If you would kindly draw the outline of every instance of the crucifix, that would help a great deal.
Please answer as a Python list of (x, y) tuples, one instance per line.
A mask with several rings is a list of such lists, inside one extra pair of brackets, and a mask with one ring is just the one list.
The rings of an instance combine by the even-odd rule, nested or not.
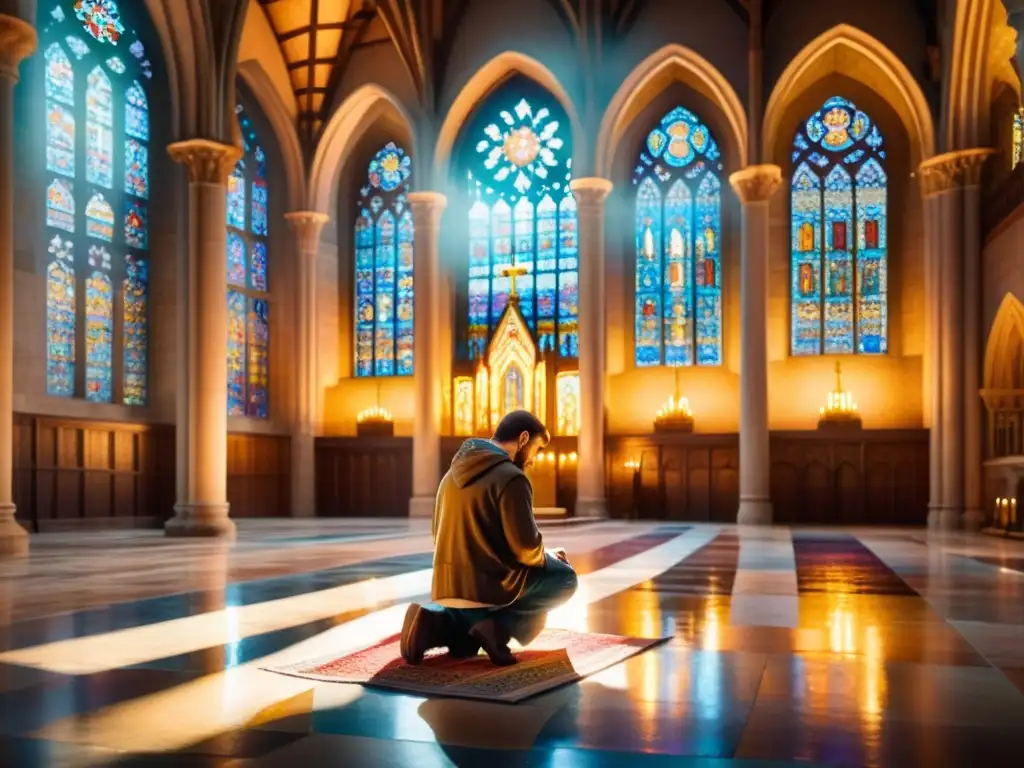
[(528, 274), (528, 270), (525, 266), (516, 264), (515, 254), (513, 256), (511, 264), (503, 267), (500, 274), (505, 277), (509, 277), (511, 281), (509, 300), (518, 299), (516, 288), (516, 282), (517, 278)]

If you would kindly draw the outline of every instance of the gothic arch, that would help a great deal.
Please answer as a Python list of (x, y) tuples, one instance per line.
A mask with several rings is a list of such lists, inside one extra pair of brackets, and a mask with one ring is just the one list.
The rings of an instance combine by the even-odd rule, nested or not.
[(905, 127), (911, 144), (911, 168), (935, 154), (934, 124), (929, 106), (919, 85), (907, 68), (892, 51), (872, 36), (852, 26), (841, 24), (825, 32), (806, 46), (788, 65), (774, 86), (765, 111), (762, 149), (764, 158), (772, 157), (779, 140), (779, 133), (792, 131), (792, 125), (784, 122), (792, 104), (813, 83), (830, 74), (837, 73), (856, 79), (881, 94), (897, 113)]
[(713, 102), (724, 115), (730, 134), (726, 146), (737, 153), (737, 167), (745, 167), (747, 163), (748, 126), (744, 107), (737, 94), (722, 74), (709, 62), (693, 51), (678, 44), (669, 44), (647, 57), (635, 67), (614, 95), (603, 117), (597, 142), (594, 172), (598, 177), (610, 178), (615, 152), (623, 136), (635, 116), (661, 92), (669, 82), (680, 81), (693, 88)]
[[(336, 183), (345, 159), (349, 157), (358, 140), (378, 116), (387, 111), (393, 112), (406, 125), (415, 145), (416, 131), (408, 112), (395, 96), (380, 86), (368, 83), (350, 94), (334, 112), (325, 127), (316, 149), (310, 171), (306, 201), (308, 209), (330, 215), (334, 209), (332, 201)], [(413, 145), (409, 150), (415, 162), (417, 148)]]
[(1020, 365), (1021, 348), (1024, 343), (1024, 306), (1018, 298), (1011, 293), (1007, 293), (1003, 298), (989, 334), (986, 349), (984, 368), (983, 387), (987, 390), (1010, 389), (1014, 388), (1015, 373), (1013, 369), (1014, 363)]
[(249, 60), (239, 64), (238, 73), (256, 100), (271, 126), (285, 166), (287, 186), (287, 211), (301, 211), (304, 205), (305, 169), (301, 147), (295, 125), (294, 113), (290, 113), (288, 105), (282, 101), (280, 92), (274, 85), (260, 62), (255, 60)]
[(442, 184), (448, 181), (453, 148), (463, 128), (476, 108), (499, 86), (511, 76), (520, 74), (531, 79), (551, 93), (564, 109), (570, 120), (573, 151), (574, 157), (583, 158), (587, 156), (586, 138), (575, 106), (564, 87), (551, 70), (537, 60), (522, 53), (508, 51), (498, 55), (484, 65), (467, 81), (450, 107), (438, 134), (434, 159), (435, 183)]

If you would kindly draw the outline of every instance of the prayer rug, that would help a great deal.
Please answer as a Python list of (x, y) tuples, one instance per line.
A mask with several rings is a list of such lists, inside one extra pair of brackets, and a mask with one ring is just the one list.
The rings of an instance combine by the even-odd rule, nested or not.
[(548, 629), (526, 649), (515, 652), (519, 663), (506, 667), (497, 667), (483, 654), (471, 659), (452, 659), (442, 650), (432, 651), (418, 667), (405, 664), (400, 657), (398, 634), (365, 649), (338, 656), (323, 657), (285, 666), (267, 667), (268, 671), (317, 681), (358, 684), (423, 695), (486, 700), (513, 704), (535, 695), (585, 678), (664, 642), (670, 638), (646, 639)]

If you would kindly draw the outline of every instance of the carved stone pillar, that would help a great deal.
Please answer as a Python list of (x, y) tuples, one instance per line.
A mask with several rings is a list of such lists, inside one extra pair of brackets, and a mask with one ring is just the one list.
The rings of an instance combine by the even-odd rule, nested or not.
[(440, 284), (441, 276), (439, 248), (440, 220), (448, 199), (441, 193), (430, 191), (410, 192), (409, 201), (414, 221), (414, 269), (416, 296), (414, 319), (414, 414), (413, 437), (413, 488), (409, 506), (410, 517), (432, 517), (440, 475), (440, 432), (442, 409), (442, 380), (439, 319), (441, 308)]
[(240, 148), (201, 138), (169, 145), (168, 152), (174, 160), (186, 166), (189, 175), (188, 250), (179, 273), (179, 338), (182, 345), (177, 398), (177, 499), (174, 516), (165, 527), (168, 536), (233, 536), (235, 531), (226, 496), (227, 462), (227, 378), (226, 237), (226, 179), (241, 155)]
[(968, 530), (979, 531), (985, 520), (983, 505), (983, 403), (980, 395), (984, 354), (984, 346), (982, 318), (981, 231), (980, 216), (981, 190), (980, 186), (982, 167), (995, 150), (984, 148), (958, 152), (962, 169), (963, 197), (963, 222), (964, 368), (964, 503), (963, 524)]
[(579, 228), (579, 300), (578, 323), (580, 389), (576, 517), (606, 517), (608, 513), (605, 474), (604, 438), (605, 434), (606, 317), (605, 268), (605, 201), (612, 189), (612, 183), (606, 179), (593, 177), (574, 179), (570, 184), (577, 203)]
[(929, 314), (929, 320), (937, 323), (934, 332), (939, 359), (935, 369), (938, 381), (933, 387), (933, 407), (931, 455), (930, 488), (940, 494), (939, 504), (930, 513), (929, 523), (933, 528), (954, 529), (964, 523), (970, 526), (981, 525), (982, 404), (980, 398), (981, 301), (979, 191), (981, 169), (992, 150), (980, 148), (946, 153), (925, 161), (920, 168), (927, 197), (932, 206), (934, 248), (933, 294), (938, 299)]
[(317, 372), (317, 329), (318, 323), (316, 277), (316, 266), (320, 236), (323, 226), (330, 220), (326, 214), (315, 212), (295, 212), (284, 215), (296, 237), (298, 257), (296, 273), (296, 404), (291, 441), (291, 496), (293, 517), (315, 517), (315, 436), (319, 418), (319, 382)]
[(768, 234), (769, 200), (782, 183), (780, 167), (773, 165), (759, 165), (746, 168), (731, 175), (730, 182), (742, 202), (741, 253), (741, 341), (739, 467), (739, 506), (737, 522), (744, 525), (769, 525), (772, 521), (772, 505), (771, 501), (767, 379)]
[(30, 24), (16, 17), (0, 14), (0, 556), (14, 556), (27, 554), (29, 547), (28, 533), (16, 522), (13, 492), (13, 389), (14, 367), (14, 135), (14, 86), (19, 80), (19, 63), (34, 52), (37, 46), (37, 33)]

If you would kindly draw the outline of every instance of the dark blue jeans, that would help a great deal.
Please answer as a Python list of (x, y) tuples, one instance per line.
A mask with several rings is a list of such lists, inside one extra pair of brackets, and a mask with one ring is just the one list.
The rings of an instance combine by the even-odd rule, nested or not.
[(521, 646), (525, 646), (536, 638), (544, 628), (548, 612), (566, 603), (577, 590), (577, 575), (571, 567), (550, 554), (546, 554), (544, 566), (528, 570), (525, 588), (519, 598), (507, 606), (497, 608), (443, 609), (451, 618), (458, 632), (467, 632), (477, 622), (493, 617)]

